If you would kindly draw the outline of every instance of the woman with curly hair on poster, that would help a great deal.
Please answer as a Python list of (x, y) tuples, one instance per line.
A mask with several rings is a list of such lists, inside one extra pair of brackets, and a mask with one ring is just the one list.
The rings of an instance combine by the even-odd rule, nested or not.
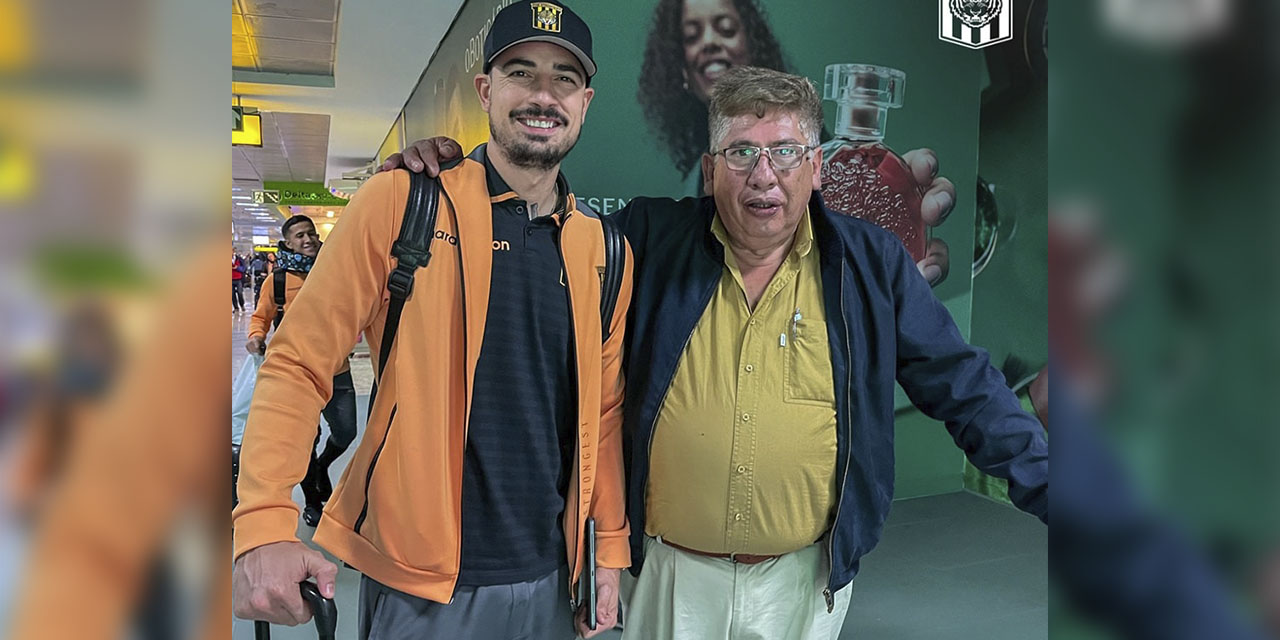
[(655, 8), (654, 19), (647, 40), (637, 95), (651, 130), (663, 141), (676, 167), (685, 177), (687, 194), (701, 194), (701, 172), (697, 170), (708, 138), (706, 105), (711, 86), (718, 77), (732, 67), (748, 65), (787, 71), (780, 46), (755, 0), (660, 0)]

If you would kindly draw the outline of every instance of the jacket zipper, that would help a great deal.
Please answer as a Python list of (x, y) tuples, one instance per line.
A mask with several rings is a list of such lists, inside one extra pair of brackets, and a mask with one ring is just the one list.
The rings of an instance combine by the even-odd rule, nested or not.
[[(834, 611), (834, 597), (830, 587), (831, 577), (834, 571), (833, 557), (834, 553), (833, 539), (837, 532), (840, 513), (849, 470), (852, 447), (851, 436), (846, 448), (845, 467), (837, 493), (837, 510), (832, 525), (832, 532), (828, 539), (828, 575), (827, 586), (823, 589), (828, 615)], [(845, 341), (846, 349), (846, 369), (851, 372), (853, 366), (851, 348), (852, 333), (848, 324), (848, 318), (845, 308), (845, 273), (842, 268), (840, 284), (840, 308), (842, 320), (846, 331)], [(846, 380), (846, 421), (849, 413), (852, 409), (851, 398), (849, 391), (850, 386)]]
[(372, 476), (378, 460), (389, 437), (390, 430), (394, 421), (398, 405), (393, 405), (388, 421), (387, 428), (382, 439), (371, 460), (366, 473), (366, 483), (364, 489), (364, 500), (362, 509), (353, 527), (355, 532), (359, 534), (368, 514), (369, 506), (369, 493)]
[[(558, 227), (554, 236), (562, 271), (565, 275), (566, 298), (569, 314), (571, 351), (574, 355), (573, 362), (573, 382), (575, 389), (578, 384), (576, 327), (573, 303), (573, 297), (568, 289), (567, 267), (563, 251), (562, 235), (568, 216)], [(580, 410), (575, 410), (573, 425), (577, 446), (575, 446), (575, 461), (578, 479), (575, 486), (573, 508), (577, 509), (580, 503), (582, 478), (581, 463), (582, 435), (579, 423), (581, 418)], [(575, 595), (577, 591), (572, 580), (579, 561), (575, 552), (574, 557), (567, 558), (569, 562), (570, 590), (570, 609), (576, 611), (577, 603)], [(579, 534), (585, 521), (579, 518), (575, 528), (571, 547), (577, 550)]]
[[(466, 268), (461, 249), (461, 226), (456, 207), (442, 183), (441, 190), (449, 206), (450, 212), (454, 222), (454, 229), (459, 238), (458, 266), (459, 280), (459, 288), (461, 300), (463, 347), (463, 368), (464, 398), (470, 397), (473, 381), (466, 371), (466, 363), (469, 356), (469, 339), (466, 290), (467, 279), (465, 274)], [(469, 416), (471, 407), (470, 402), (464, 402), (464, 430), (463, 451), (458, 466), (460, 479), (465, 471), (465, 452), (466, 444), (469, 434)], [(459, 534), (457, 538), (456, 553), (459, 560), (459, 570), (461, 565), (461, 555), (462, 536), (459, 524)], [(456, 593), (457, 574), (454, 578), (454, 590), (451, 594), (449, 604), (453, 603)], [(459, 506), (458, 521), (461, 522), (461, 482), (459, 482)]]
[[(369, 506), (369, 492), (373, 473), (388, 438), (398, 407), (398, 402), (392, 408), (388, 421), (388, 427), (371, 461), (366, 474), (366, 481), (362, 509), (354, 525), (353, 529), (356, 534), (360, 534), (363, 525), (367, 517)], [(462, 310), (463, 314), (464, 328), (466, 320), (465, 293), (465, 279), (461, 277), (464, 263), (459, 255), (460, 284), (464, 301)], [(447, 191), (441, 188), (441, 192), (449, 206), (450, 211), (454, 218), (455, 230), (459, 229), (456, 211)], [(464, 329), (464, 353), (466, 353), (466, 333)], [(374, 380), (374, 393), (376, 394), (378, 380)], [(371, 396), (369, 409), (372, 413), (373, 396)], [(385, 368), (388, 363), (379, 363)]]

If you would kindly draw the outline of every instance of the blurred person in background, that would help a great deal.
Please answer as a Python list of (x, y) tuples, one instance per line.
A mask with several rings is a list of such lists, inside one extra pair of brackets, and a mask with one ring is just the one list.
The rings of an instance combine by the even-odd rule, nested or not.
[(246, 269), (245, 261), (237, 254), (233, 252), (233, 257), (232, 264), (233, 270), (232, 281), (232, 297), (233, 307), (236, 313), (243, 313), (244, 309), (243, 286)]
[(251, 264), (254, 278), (253, 283), (255, 306), (262, 286), (266, 279), (268, 271), (268, 264), (261, 252), (254, 252)]
[[(192, 335), (214, 335), (217, 315), (205, 293), (225, 276), (225, 252), (215, 240), (198, 254), (193, 267), (180, 269), (175, 285), (163, 292), (145, 339), (126, 352), (109, 311), (92, 301), (76, 306), (59, 341), (58, 370), (49, 397), (68, 406), (36, 404), (21, 477), (11, 488), (31, 488), (19, 504), (26, 504), (30, 533), (27, 562), (17, 590), (12, 626), (3, 635), (14, 640), (43, 640), (51, 638), (117, 638), (129, 631), (144, 640), (192, 637), (191, 610), (184, 610), (176, 563), (170, 561), (170, 545), (184, 516), (209, 525), (205, 556), (185, 556), (187, 568), (196, 567), (201, 557), (226, 561), (225, 482), (213, 483), (215, 469), (226, 464), (219, 457), (219, 404), (225, 406), (226, 345), (215, 340), (192, 340)], [(227, 638), (228, 573), (209, 566), (213, 597), (202, 638)], [(175, 366), (174, 353), (182, 353), (182, 366)]]
[[(123, 346), (110, 304), (103, 299), (92, 298), (75, 303), (65, 316), (58, 337), (53, 371), (37, 393), (16, 451), (12, 453), (15, 464), (6, 487), (9, 493), (10, 507), (26, 526), (34, 528), (40, 523), (46, 502), (55, 500), (72, 452), (86, 440), (86, 434), (100, 419), (120, 368)], [(152, 567), (143, 584), (146, 590), (139, 599), (135, 616), (136, 631), (142, 640), (165, 640), (173, 636), (177, 602), (174, 596), (172, 566), (163, 552), (152, 559)]]
[(91, 299), (76, 304), (65, 316), (58, 337), (52, 370), (44, 380), (36, 384), (35, 397), (24, 423), (25, 427), (16, 449), (15, 464), (6, 486), (11, 506), (28, 521), (38, 515), (41, 504), (62, 473), (68, 451), (97, 411), (110, 390), (120, 359), (121, 345), (111, 313), (103, 300)]
[[(1055, 364), (1055, 457), (1063, 480), (1054, 492), (1055, 528), (1051, 537), (1050, 573), (1079, 611), (1130, 638), (1261, 638), (1240, 612), (1260, 608), (1278, 636), (1275, 555), (1280, 522), (1276, 514), (1280, 442), (1273, 426), (1277, 344), (1275, 328), (1280, 322), (1273, 268), (1278, 222), (1273, 186), (1278, 167), (1273, 149), (1280, 109), (1280, 66), (1273, 37), (1280, 7), (1273, 3), (1199, 0), (1158, 7), (1144, 3), (1106, 2), (1101, 13), (1074, 9), (1055, 13), (1056, 42), (1072, 55), (1054, 59), (1049, 122), (1052, 159), (1050, 246), (1050, 346)], [(1140, 170), (1119, 172), (1097, 160), (1099, 151), (1143, 157)]]
[[(1240, 616), (1234, 598), (1208, 555), (1194, 543), (1182, 524), (1156, 509), (1141, 492), (1139, 480), (1114, 449), (1113, 435), (1104, 430), (1106, 412), (1127, 399), (1118, 390), (1115, 356), (1106, 352), (1100, 329), (1129, 294), (1133, 268), (1131, 257), (1111, 240), (1096, 208), (1076, 202), (1051, 214), (1049, 228), (1050, 304), (1055, 314), (1048, 333), (1059, 374), (1055, 379), (1055, 454), (1061, 479), (1054, 494), (1055, 526), (1049, 541), (1050, 573), (1071, 609), (1125, 638), (1261, 640), (1262, 632)], [(1259, 580), (1263, 607), (1276, 607), (1271, 582)]]
[[(245, 349), (252, 354), (266, 353), (266, 337), (273, 325), (278, 327), (314, 265), (322, 245), (313, 221), (307, 215), (297, 214), (285, 221), (281, 228), (283, 238), (279, 244), (275, 269), (265, 282), (266, 295), (259, 294), (256, 308), (251, 319)], [(333, 377), (331, 398), (321, 411), (330, 429), (330, 434), (320, 455), (314, 451), (323, 433), (318, 426), (307, 473), (300, 484), (304, 495), (303, 519), (310, 526), (317, 526), (324, 505), (333, 492), (329, 468), (347, 449), (354, 440), (357, 432), (356, 395), (348, 357), (344, 358)], [(238, 468), (239, 449), (233, 447), (233, 468)]]

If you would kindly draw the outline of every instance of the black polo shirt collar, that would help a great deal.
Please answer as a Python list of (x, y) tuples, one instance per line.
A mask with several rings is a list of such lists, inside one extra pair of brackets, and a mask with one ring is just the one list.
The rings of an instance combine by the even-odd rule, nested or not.
[[(491, 163), (487, 154), (487, 143), (477, 146), (467, 157), (483, 164), (491, 203), (497, 203), (519, 198), (518, 194), (509, 186)], [(556, 177), (557, 205), (553, 214), (562, 214), (566, 218), (572, 213), (566, 211), (570, 190), (564, 175), (561, 171)]]

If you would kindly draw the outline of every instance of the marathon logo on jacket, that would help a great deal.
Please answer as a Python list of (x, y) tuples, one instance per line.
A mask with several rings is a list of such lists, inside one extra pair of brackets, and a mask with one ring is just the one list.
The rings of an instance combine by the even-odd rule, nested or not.
[(1012, 5), (1011, 0), (939, 0), (940, 9), (939, 26), (939, 39), (969, 48), (976, 49), (1011, 40), (1013, 36)]
[(442, 230), (436, 230), (434, 237), (437, 240), (442, 240), (453, 246), (457, 246), (458, 242), (458, 238), (456, 236), (449, 234)]

